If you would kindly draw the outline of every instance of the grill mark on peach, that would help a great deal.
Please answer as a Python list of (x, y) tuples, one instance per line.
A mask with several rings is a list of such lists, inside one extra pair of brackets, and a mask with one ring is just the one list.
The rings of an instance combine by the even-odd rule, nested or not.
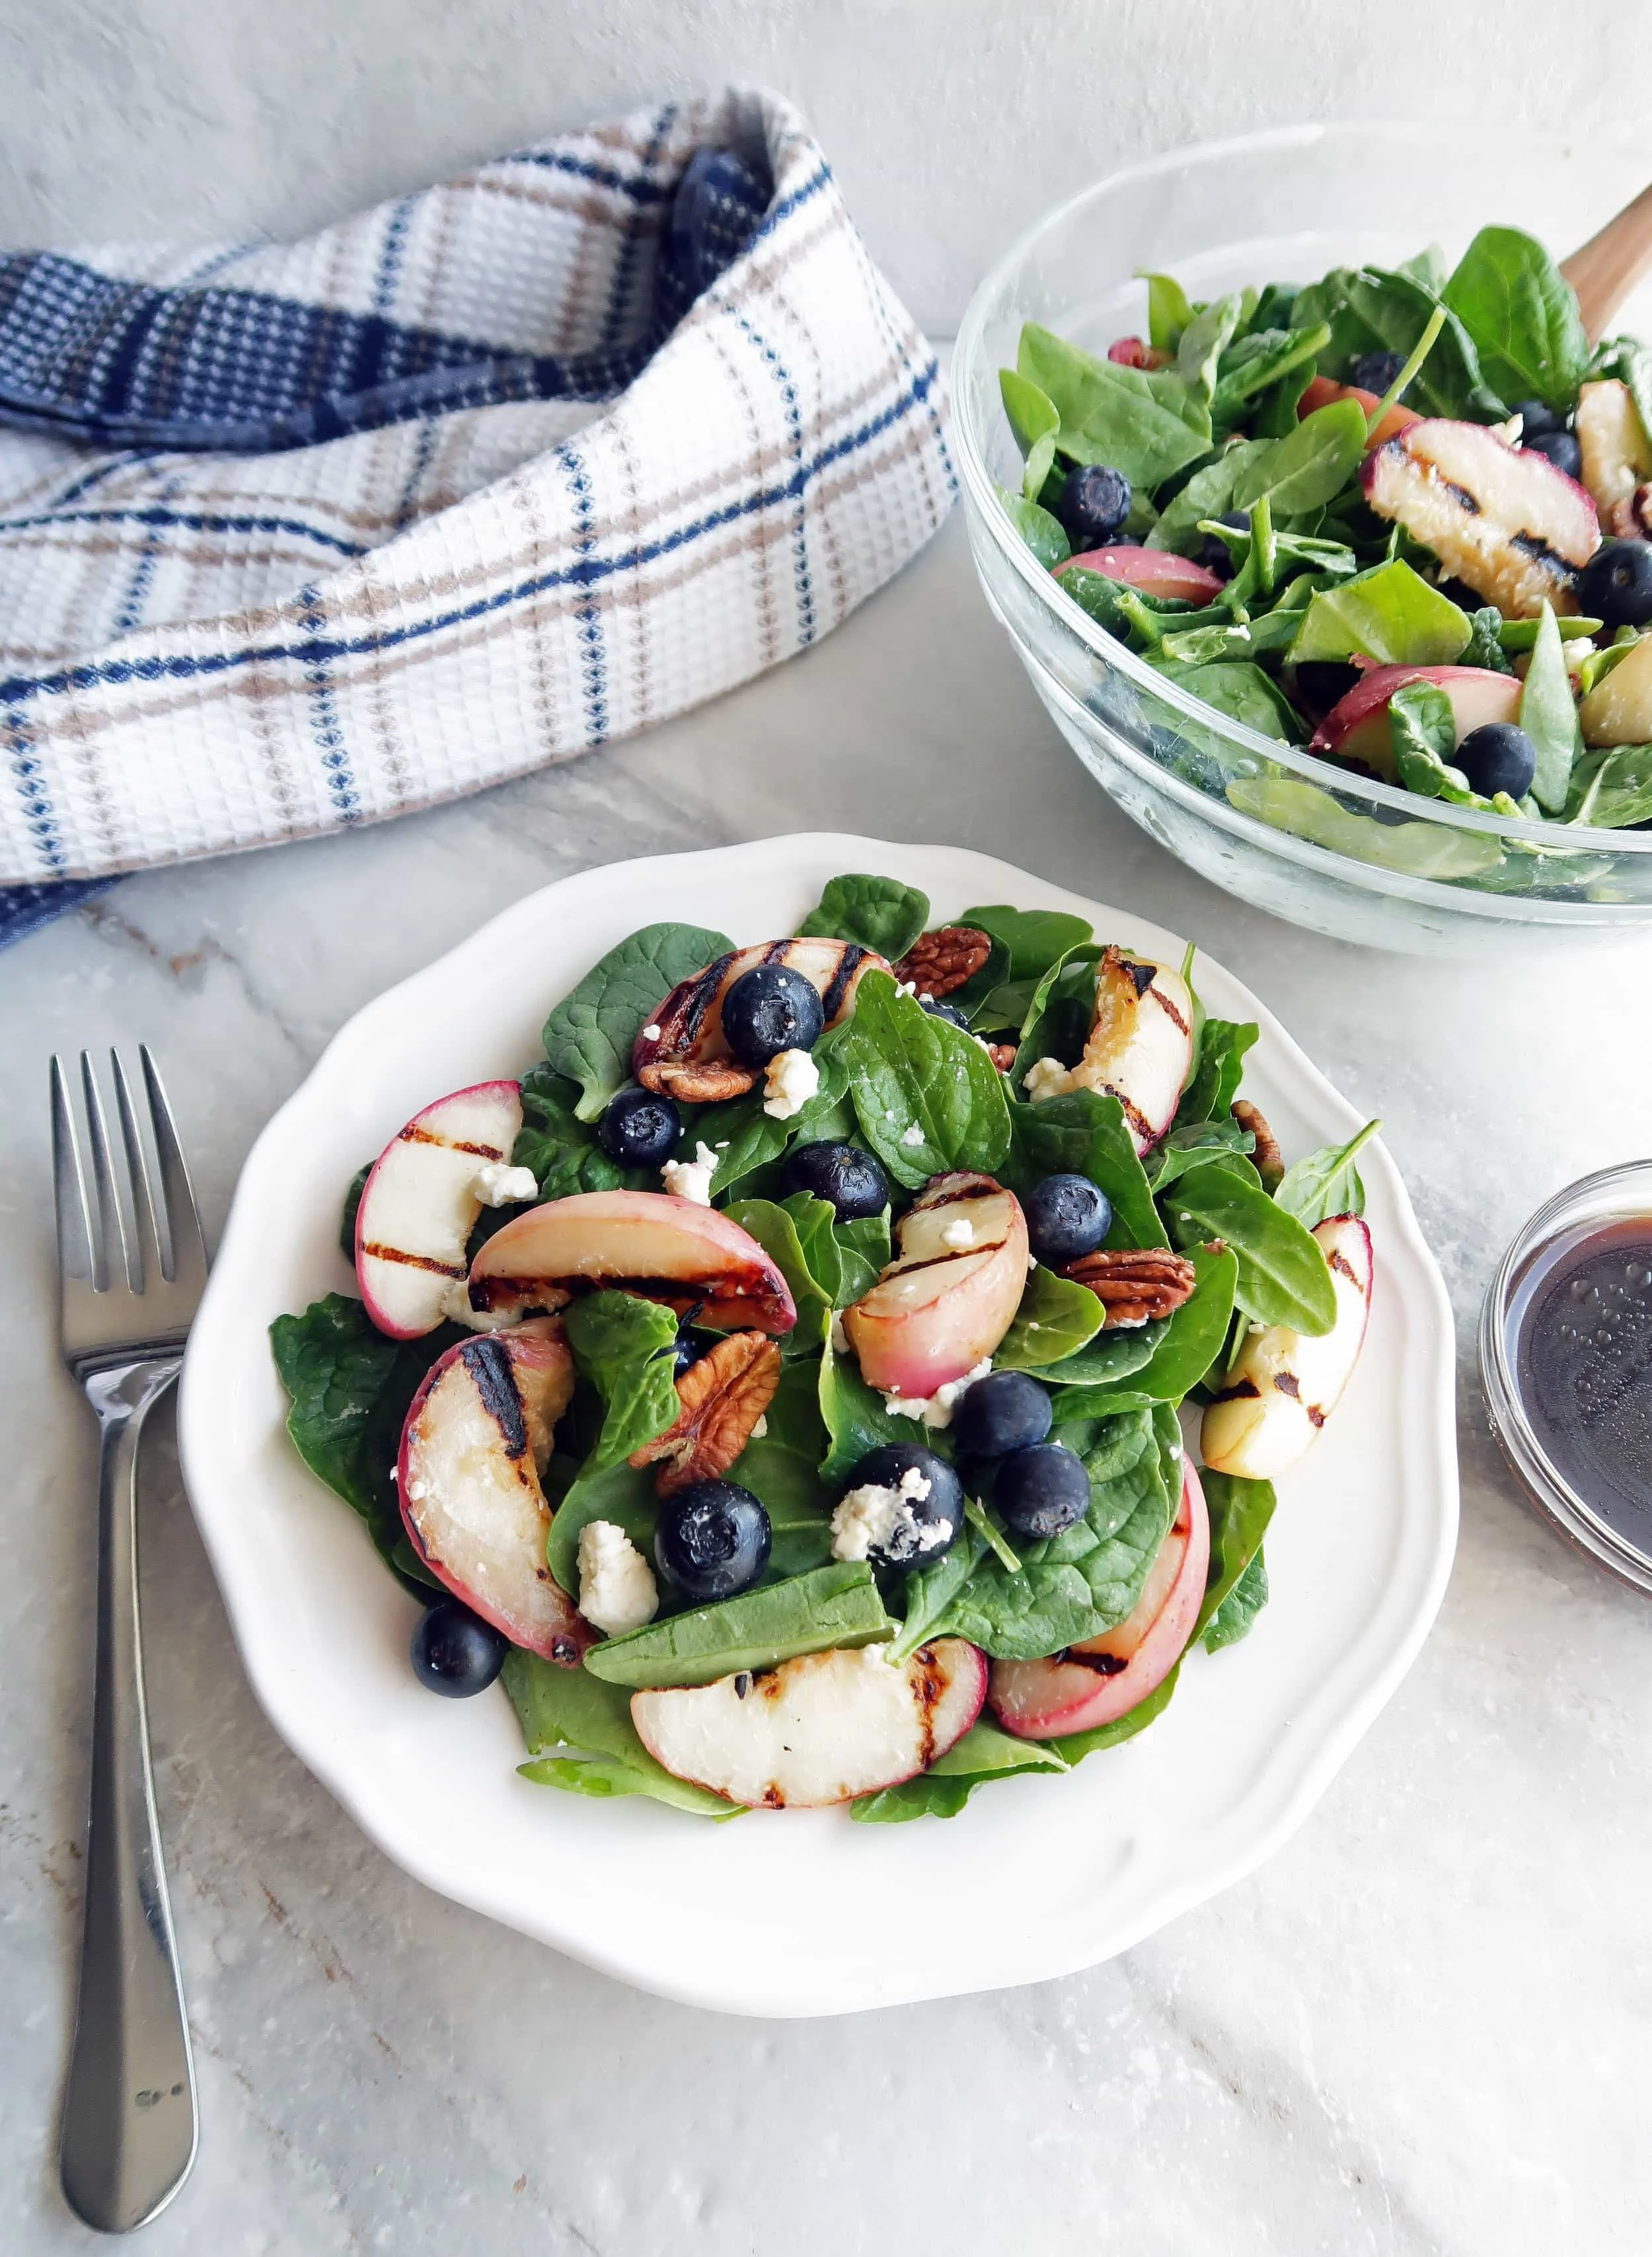
[(914, 1276), (930, 1268), (967, 1258), (977, 1253), (994, 1250), (1006, 1242), (1002, 1238), (989, 1244), (982, 1241), (965, 1248), (953, 1249), (937, 1256), (904, 1260), (891, 1266), (885, 1275), (888, 1279)]
[(1441, 475), (1436, 471), (1434, 482), (1467, 514), (1478, 515), (1482, 513), (1480, 506), (1474, 495), (1466, 489)]
[(1103, 1093), (1113, 1095), (1119, 1103), (1132, 1130), (1149, 1144), (1158, 1142), (1161, 1132), (1156, 1131), (1129, 1097), (1114, 1085), (1103, 1082)]
[(1276, 1390), (1292, 1398), (1300, 1400), (1300, 1383), (1296, 1375), (1287, 1370), (1276, 1374), (1273, 1382)]
[(528, 1436), (522, 1404), (507, 1351), (498, 1340), (481, 1336), (464, 1343), (459, 1356), (478, 1390), (485, 1410), (500, 1428), (508, 1456), (520, 1461), (528, 1449)]
[(363, 1256), (417, 1268), (457, 1279), (463, 1279), (468, 1273), (464, 1263), (456, 1265), (377, 1242), (367, 1242), (361, 1249)]
[(1307, 1414), (1310, 1421), (1316, 1429), (1323, 1426), (1326, 1412), (1317, 1405), (1309, 1404), (1305, 1406)]
[(1339, 1271), (1358, 1286), (1361, 1282), (1357, 1272), (1339, 1249), (1335, 1249), (1328, 1257), (1328, 1266), (1334, 1271)]
[(1141, 1000), (1152, 987), (1156, 974), (1156, 966), (1120, 954), (1114, 959), (1117, 966), (1131, 981), (1135, 989), (1138, 1000)]
[(1509, 545), (1518, 552), (1545, 566), (1569, 584), (1576, 577), (1578, 568), (1574, 562), (1556, 550), (1541, 536), (1521, 530), (1509, 535)]
[(921, 1646), (914, 1657), (919, 1673), (912, 1687), (917, 1698), (920, 1747), (920, 1768), (926, 1769), (935, 1759), (938, 1745), (933, 1717), (946, 1690), (933, 1647)]
[(1217, 1402), (1258, 1397), (1260, 1392), (1254, 1382), (1248, 1377), (1240, 1381), (1234, 1385), (1217, 1393), (1212, 1399)]
[(397, 1140), (420, 1143), (468, 1154), (495, 1162), (502, 1161), (506, 1156), (500, 1149), (487, 1144), (449, 1138), (434, 1133), (411, 1122), (401, 1131)]
[(1102, 1677), (1110, 1677), (1121, 1673), (1128, 1666), (1128, 1659), (1108, 1652), (1087, 1651), (1082, 1645), (1067, 1648), (1057, 1659), (1062, 1661), (1086, 1669)]
[(849, 984), (868, 952), (857, 944), (847, 944), (831, 982), (822, 997), (825, 1020), (828, 1025), (833, 1023), (840, 1009)]
[(1188, 1024), (1178, 1008), (1161, 989), (1153, 985), (1146, 993), (1171, 1019), (1179, 1030), (1185, 1035), (1189, 1033)]

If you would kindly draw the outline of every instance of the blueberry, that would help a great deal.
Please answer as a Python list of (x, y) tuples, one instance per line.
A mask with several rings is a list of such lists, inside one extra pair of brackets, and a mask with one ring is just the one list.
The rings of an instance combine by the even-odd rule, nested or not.
[(1472, 789), (1488, 797), (1503, 791), (1517, 801), (1530, 789), (1535, 773), (1536, 754), (1532, 740), (1523, 730), (1510, 723), (1492, 723), (1479, 725), (1466, 735), (1451, 756), (1452, 762), (1464, 775)]
[(1322, 718), (1359, 681), (1359, 673), (1352, 666), (1336, 662), (1309, 662), (1299, 665), (1295, 670), (1295, 683), (1300, 702), (1315, 718)]
[[(1224, 582), (1231, 578), (1237, 568), (1233, 555), (1227, 543), (1215, 533), (1205, 536), (1197, 561)], [(1248, 530), (1250, 520), (1248, 512), (1237, 510), (1223, 514), (1218, 521), (1236, 530)]]
[[(845, 1495), (867, 1488), (894, 1492), (897, 1498), (887, 1532), (873, 1536), (865, 1555), (876, 1567), (928, 1565), (946, 1553), (964, 1526), (964, 1491), (959, 1475), (947, 1461), (921, 1445), (888, 1444), (873, 1450), (854, 1464)], [(878, 1515), (873, 1513), (872, 1527), (879, 1526)]]
[(657, 1566), (684, 1595), (703, 1603), (729, 1598), (757, 1583), (769, 1562), (771, 1545), (770, 1519), (762, 1503), (745, 1488), (724, 1480), (700, 1480), (689, 1484), (662, 1505), (653, 1547)]
[(721, 1014), (723, 1032), (736, 1058), (748, 1066), (762, 1068), (782, 1051), (791, 1049), (812, 1050), (824, 1029), (824, 1012), (820, 994), (804, 974), (784, 964), (761, 964), (733, 982), (723, 1000)]
[(465, 1698), (484, 1691), (496, 1680), (509, 1648), (509, 1640), (453, 1596), (444, 1596), (430, 1605), (421, 1617), (413, 1633), (410, 1652), (414, 1671), (425, 1688), (450, 1698)]
[(1564, 430), (1565, 423), (1563, 415), (1542, 402), (1532, 399), (1515, 403), (1512, 412), (1522, 419), (1523, 431), (1522, 444), (1529, 444), (1534, 436)]
[(674, 1376), (678, 1377), (709, 1352), (713, 1342), (694, 1334), (684, 1326), (680, 1327), (673, 1347)]
[(1403, 357), (1396, 353), (1386, 350), (1373, 350), (1359, 356), (1351, 365), (1349, 380), (1353, 386), (1371, 392), (1379, 400), (1385, 396), (1399, 377), (1404, 365)]
[(1524, 450), (1538, 452), (1565, 475), (1576, 480), (1581, 477), (1582, 461), (1579, 442), (1572, 433), (1562, 429), (1526, 435), (1521, 442)]
[(943, 1020), (965, 1031), (968, 1031), (969, 1022), (966, 1014), (958, 1007), (945, 1001), (926, 998), (922, 1000), (922, 1008), (929, 1015)]
[(890, 1199), (889, 1181), (879, 1162), (870, 1153), (847, 1143), (816, 1143), (796, 1147), (786, 1163), (786, 1179), (792, 1192), (808, 1192), (832, 1204), (840, 1222), (870, 1218), (881, 1214)]
[(1047, 1441), (1017, 1451), (1000, 1462), (993, 1492), (999, 1513), (1013, 1532), (1032, 1539), (1053, 1537), (1076, 1523), (1088, 1511), (1090, 1497), (1089, 1478), (1081, 1460), (1063, 1444)]
[(1614, 631), (1621, 626), (1641, 627), (1652, 620), (1652, 543), (1640, 540), (1614, 540), (1603, 544), (1583, 569), (1577, 585), (1578, 600), (1585, 615), (1599, 619), (1606, 627)]
[(972, 1384), (961, 1401), (954, 1417), (954, 1433), (960, 1448), (971, 1456), (1001, 1457), (1045, 1441), (1052, 1424), (1052, 1404), (1046, 1390), (1027, 1374), (1013, 1370), (995, 1371)]
[(1111, 543), (1124, 525), (1132, 504), (1131, 483), (1111, 466), (1098, 464), (1075, 467), (1065, 479), (1055, 513), (1070, 538), (1074, 550), (1080, 552)]
[(657, 1166), (672, 1154), (681, 1133), (681, 1116), (672, 1098), (636, 1086), (619, 1091), (606, 1107), (598, 1129), (599, 1140), (607, 1157), (622, 1165), (638, 1167)]
[(1031, 1249), (1037, 1259), (1049, 1267), (1064, 1266), (1100, 1247), (1112, 1224), (1112, 1210), (1107, 1196), (1088, 1178), (1077, 1173), (1058, 1173), (1046, 1177), (1035, 1185), (1023, 1204)]

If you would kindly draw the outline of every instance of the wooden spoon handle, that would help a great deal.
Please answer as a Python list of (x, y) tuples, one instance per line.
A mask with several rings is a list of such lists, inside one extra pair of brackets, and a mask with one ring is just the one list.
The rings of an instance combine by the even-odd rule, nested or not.
[(1561, 272), (1576, 291), (1586, 334), (1592, 344), (1606, 332), (1620, 305), (1652, 268), (1652, 187), (1648, 187), (1561, 265)]

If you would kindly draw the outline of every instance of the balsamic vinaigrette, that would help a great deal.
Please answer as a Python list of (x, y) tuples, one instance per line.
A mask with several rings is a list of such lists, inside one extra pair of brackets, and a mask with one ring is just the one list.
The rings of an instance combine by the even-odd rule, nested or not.
[(1652, 1549), (1652, 1215), (1613, 1220), (1567, 1231), (1536, 1253), (1515, 1291), (1510, 1312), (1517, 1387), (1533, 1436), (1556, 1471), (1606, 1525), (1641, 1552)]

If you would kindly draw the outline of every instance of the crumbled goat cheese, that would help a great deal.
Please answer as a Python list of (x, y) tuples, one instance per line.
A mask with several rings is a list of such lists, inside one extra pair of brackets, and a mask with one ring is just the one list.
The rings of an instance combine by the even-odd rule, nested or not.
[(765, 1095), (762, 1110), (768, 1116), (783, 1121), (795, 1117), (820, 1088), (819, 1067), (808, 1051), (794, 1048), (781, 1051), (770, 1059), (765, 1072)]
[(475, 1192), (485, 1205), (493, 1208), (538, 1199), (538, 1182), (531, 1168), (513, 1166), (501, 1162), (488, 1162), (479, 1169), (474, 1178)]
[(469, 1296), (468, 1278), (461, 1277), (452, 1279), (445, 1289), (442, 1307), (446, 1319), (474, 1332), (486, 1333), (503, 1329), (521, 1321), (521, 1309), (508, 1306), (497, 1310), (479, 1310), (472, 1307)]
[(622, 1635), (651, 1621), (658, 1610), (658, 1593), (655, 1575), (645, 1558), (619, 1525), (599, 1519), (588, 1523), (580, 1532), (578, 1551), (580, 1612), (599, 1630), (610, 1637)]
[(1023, 1084), (1024, 1095), (1035, 1104), (1046, 1098), (1061, 1093), (1068, 1083), (1068, 1070), (1056, 1058), (1046, 1057), (1038, 1060), (1027, 1072)]
[(951, 1248), (961, 1250), (972, 1247), (974, 1243), (974, 1228), (969, 1220), (961, 1217), (945, 1225), (940, 1234), (943, 1243)]
[(971, 1385), (992, 1371), (992, 1360), (989, 1356), (960, 1379), (944, 1383), (928, 1398), (906, 1398), (896, 1394), (884, 1394), (884, 1408), (890, 1415), (918, 1419), (927, 1429), (937, 1430), (950, 1426), (954, 1404)]
[(897, 984), (897, 993), (900, 996), (916, 999), (917, 992), (915, 980), (909, 980)]
[(692, 1203), (708, 1206), (711, 1203), (711, 1185), (718, 1164), (717, 1154), (702, 1142), (698, 1142), (692, 1162), (669, 1160), (663, 1164), (661, 1172), (667, 1192)]
[(769, 1430), (766, 1413), (762, 1413), (758, 1418), (753, 1427), (749, 1440), (761, 1440), (766, 1438)]
[(908, 1468), (897, 1486), (867, 1484), (846, 1493), (834, 1511), (832, 1521), (833, 1557), (845, 1561), (866, 1560), (874, 1549), (886, 1560), (898, 1563), (944, 1546), (954, 1532), (950, 1519), (920, 1522), (914, 1507), (930, 1496), (932, 1482), (916, 1468)]
[(661, 1038), (662, 1028), (658, 1023), (650, 1023), (642, 1029), (643, 1038), (651, 1041), (656, 1041)]
[(925, 1141), (924, 1131), (920, 1125), (914, 1121), (902, 1134), (900, 1142), (904, 1148), (916, 1149), (921, 1146)]
[(837, 1356), (844, 1356), (853, 1352), (840, 1312), (833, 1312), (831, 1321), (831, 1346), (833, 1354)]

